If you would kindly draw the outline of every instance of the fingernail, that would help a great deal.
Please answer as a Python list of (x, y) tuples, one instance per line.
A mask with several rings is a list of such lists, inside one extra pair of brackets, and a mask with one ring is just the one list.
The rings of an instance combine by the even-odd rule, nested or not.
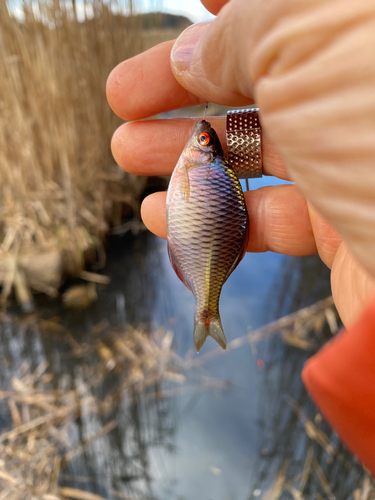
[(198, 42), (203, 37), (212, 21), (206, 21), (197, 23), (189, 27), (183, 31), (176, 41), (171, 52), (171, 61), (172, 69), (178, 72), (182, 72), (188, 70), (193, 57), (194, 52)]

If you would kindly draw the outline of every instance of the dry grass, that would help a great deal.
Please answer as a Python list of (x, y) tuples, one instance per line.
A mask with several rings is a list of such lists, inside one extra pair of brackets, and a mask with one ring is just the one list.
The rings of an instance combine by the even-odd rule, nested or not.
[[(344, 471), (349, 474), (352, 470), (352, 466), (348, 460), (349, 454), (344, 450), (339, 450), (338, 443), (334, 444), (321, 427), (324, 421), (320, 413), (316, 412), (314, 420), (308, 417), (302, 409), (299, 403), (288, 395), (285, 399), (301, 423), (305, 434), (311, 443), (308, 449), (303, 470), (295, 476), (289, 469), (295, 470), (295, 465), (291, 468), (289, 462), (285, 461), (279, 471), (271, 487), (264, 491), (255, 488), (252, 498), (260, 498), (264, 500), (278, 500), (282, 499), (305, 500), (315, 499), (332, 500), (341, 500), (341, 496), (336, 496), (330, 486), (330, 476), (326, 477), (324, 470), (329, 463), (333, 469)], [(315, 351), (325, 343), (330, 336), (334, 336), (339, 331), (339, 319), (334, 305), (332, 295), (310, 306), (306, 307), (250, 332), (246, 335), (228, 342), (227, 351), (235, 350), (248, 344), (255, 347), (258, 342), (279, 335), (285, 344), (302, 350)], [(357, 487), (352, 493), (353, 500), (375, 500), (375, 480), (364, 470), (362, 474), (363, 479), (361, 487)], [(196, 358), (185, 360), (185, 370), (201, 366), (224, 353), (222, 349), (216, 348), (211, 351)], [(313, 484), (318, 491), (313, 497), (307, 489)], [(324, 450), (323, 456), (318, 450)], [(291, 380), (289, 386), (293, 386)]]
[[(102, 0), (85, 1), (81, 4), (63, 2), (58, 0), (33, 2), (26, 0), (21, 3), (23, 19), (22, 23), (9, 15), (6, 0), (0, 0), (1, 31), (0, 36), (0, 282), (4, 283), (2, 301), (6, 299), (15, 281), (15, 276), (32, 288), (52, 295), (56, 293), (63, 272), (75, 274), (84, 267), (85, 258), (90, 250), (101, 248), (101, 238), (108, 232), (109, 225), (119, 225), (124, 214), (130, 217), (138, 211), (140, 195), (147, 179), (128, 175), (115, 165), (110, 152), (111, 135), (120, 122), (110, 109), (105, 98), (105, 84), (109, 73), (119, 62), (136, 54), (153, 44), (177, 34), (176, 30), (143, 33), (141, 16), (126, 17), (112, 13), (120, 10), (120, 4), (111, 1), (111, 11)], [(40, 279), (29, 279), (30, 260), (44, 263), (44, 273), (39, 273)], [(49, 273), (45, 258), (55, 255)], [(79, 23), (76, 11), (84, 8)]]
[[(87, 491), (84, 485), (78, 487), (76, 482), (89, 483), (89, 478), (80, 477), (71, 466), (87, 452), (96, 453), (111, 437), (116, 432), (114, 439), (129, 440), (131, 427), (139, 440), (137, 455), (146, 453), (154, 438), (148, 443), (142, 433), (150, 434), (152, 427), (166, 420), (165, 407), (160, 415), (151, 412), (158, 409), (161, 401), (172, 401), (175, 395), (211, 390), (221, 390), (227, 387), (227, 383), (207, 376), (203, 365), (221, 351), (215, 350), (192, 360), (190, 352), (182, 359), (173, 351), (173, 333), (160, 330), (149, 336), (139, 329), (128, 327), (124, 330), (112, 327), (106, 322), (98, 323), (88, 335), (90, 342), (78, 342), (58, 321), (29, 316), (21, 321), (24, 328), (35, 325), (38, 330), (62, 338), (70, 346), (68, 354), (78, 361), (81, 367), (73, 385), (66, 382), (67, 373), (60, 374), (57, 382), (53, 366), (44, 362), (33, 370), (25, 362), (14, 375), (9, 389), (0, 392), (0, 404), (5, 405), (9, 420), (7, 428), (0, 435), (0, 499), (19, 500), (34, 498), (38, 500), (74, 499), (101, 500), (105, 497)], [(292, 498), (296, 500), (308, 500), (310, 484), (315, 484), (320, 496), (313, 497), (331, 500), (336, 498), (326, 474), (327, 463), (340, 465), (342, 471), (350, 468), (347, 457), (322, 429), (322, 418), (318, 413), (313, 420), (306, 415), (298, 402), (288, 397), (287, 402), (301, 423), (310, 443), (303, 468), (296, 474), (286, 460), (272, 486), (266, 491), (255, 490), (254, 496), (269, 500)], [(255, 343), (271, 335), (281, 335), (286, 343), (303, 349), (314, 344), (326, 324), (333, 335), (337, 331), (336, 314), (331, 297), (280, 319), (228, 344), (231, 349)], [(375, 487), (369, 476), (365, 474), (362, 486), (353, 490), (353, 500), (375, 500)], [(110, 490), (112, 497), (139, 500), (149, 497), (140, 491), (117, 490), (112, 486)], [(132, 416), (132, 403), (141, 406), (151, 413), (146, 420), (140, 414)], [(78, 421), (88, 423), (78, 439), (76, 430)], [(121, 464), (118, 474), (130, 469)], [(20, 358), (17, 350), (15, 358)]]
[(280, 335), (286, 344), (305, 350), (316, 349), (326, 341), (322, 336), (322, 331), (325, 324), (328, 324), (330, 331), (332, 335), (336, 334), (338, 330), (337, 313), (335, 309), (332, 296), (330, 296), (310, 306), (301, 309), (293, 313), (283, 317), (233, 340), (228, 343), (225, 351), (218, 347), (203, 355), (190, 361), (192, 366), (198, 366), (216, 357), (247, 344), (251, 345), (271, 336), (276, 335)]
[[(288, 396), (287, 401), (302, 424), (305, 432), (309, 439), (309, 445), (302, 470), (297, 474), (292, 474), (294, 470), (289, 461), (284, 462), (271, 486), (263, 492), (261, 498), (265, 500), (278, 500), (282, 499), (305, 500), (315, 499), (328, 500), (339, 500), (343, 497), (333, 491), (330, 482), (330, 476), (325, 474), (324, 470), (329, 464), (331, 472), (340, 470), (342, 474), (350, 474), (352, 467), (349, 462), (347, 453), (339, 451), (331, 441), (328, 435), (320, 428), (323, 421), (321, 414), (316, 412), (314, 420), (309, 419), (297, 401)], [(349, 497), (353, 500), (375, 500), (375, 481), (365, 469), (361, 475), (361, 486), (354, 489)], [(340, 477), (342, 483), (345, 478)], [(257, 493), (252, 498), (258, 497)]]
[[(348, 474), (352, 471), (353, 463), (348, 461), (349, 455), (336, 439), (334, 444), (331, 437), (323, 429), (324, 419), (320, 413), (316, 411), (314, 419), (309, 418), (299, 403), (288, 394), (285, 399), (302, 425), (304, 432), (308, 439), (309, 444), (303, 468), (298, 474), (294, 474), (296, 464), (291, 464), (289, 459), (284, 462), (271, 486), (266, 491), (254, 490), (252, 498), (260, 498), (264, 500), (278, 500), (282, 499), (305, 500), (315, 499), (324, 500), (341, 500), (341, 495), (337, 496), (332, 489), (330, 482), (330, 476), (326, 475), (327, 465), (333, 475), (338, 472)], [(331, 296), (310, 306), (304, 308), (270, 323), (244, 336), (234, 340), (227, 345), (231, 349), (235, 349), (247, 343), (255, 344), (261, 340), (272, 336), (279, 335), (285, 344), (304, 350), (315, 351), (327, 341), (327, 337), (323, 334), (325, 327), (329, 335), (335, 336), (339, 329), (339, 319)], [(365, 469), (361, 475), (361, 486), (354, 489), (350, 497), (354, 500), (375, 500), (375, 481)], [(218, 356), (220, 352), (216, 349), (206, 354), (204, 361)]]
[[(79, 488), (61, 485), (63, 479), (77, 479), (68, 473), (70, 465), (99, 441), (104, 449), (107, 436), (114, 430), (120, 437), (125, 430), (120, 428), (125, 422), (126, 436), (131, 441), (131, 427), (135, 428), (135, 440), (139, 439), (137, 455), (146, 451), (148, 446), (137, 428), (142, 417), (131, 418), (134, 404), (156, 408), (161, 404), (157, 401), (168, 399), (185, 392), (194, 392), (211, 389), (223, 389), (227, 383), (201, 375), (183, 373), (183, 362), (172, 350), (173, 333), (160, 330), (150, 337), (138, 329), (128, 328), (124, 331), (109, 328), (106, 323), (98, 324), (89, 335), (99, 338), (91, 344), (79, 343), (58, 323), (29, 317), (22, 325), (35, 323), (39, 329), (62, 336), (70, 346), (71, 355), (82, 363), (82, 370), (72, 386), (63, 373), (57, 380), (52, 367), (44, 362), (33, 371), (26, 362), (13, 377), (9, 390), (0, 390), (0, 403), (6, 406), (10, 424), (0, 435), (0, 500), (53, 500), (70, 498), (86, 500), (98, 500), (104, 497)], [(145, 497), (111, 489), (111, 494), (119, 498), (134, 500)], [(77, 422), (87, 422), (81, 439), (77, 440)], [(161, 417), (156, 414), (145, 430), (148, 435)], [(116, 381), (111, 390), (105, 387), (108, 377)], [(119, 465), (119, 474), (125, 474), (124, 465)], [(100, 340), (103, 329), (107, 330), (105, 340)], [(122, 411), (118, 416), (116, 412), (120, 406)]]
[[(278, 474), (276, 479), (272, 485), (262, 496), (263, 500), (278, 500), (282, 498), (291, 498), (294, 500), (308, 500), (310, 497), (308, 492), (306, 497), (305, 488), (308, 482), (315, 481), (320, 488), (322, 494), (318, 493), (313, 498), (320, 498), (326, 500), (341, 500), (333, 492), (330, 485), (329, 480), (325, 475), (315, 455), (314, 447), (311, 445), (308, 450), (303, 469), (299, 474), (287, 480), (287, 476), (289, 464), (285, 462)], [(296, 412), (301, 419), (304, 425), (309, 438), (319, 444), (325, 451), (332, 461), (337, 460), (342, 461), (347, 466), (340, 455), (333, 447), (328, 437), (323, 431), (319, 430), (315, 424), (305, 416), (295, 401), (290, 401)], [(361, 487), (355, 489), (351, 498), (354, 500), (375, 500), (375, 483), (370, 474), (365, 471)], [(316, 420), (321, 422), (321, 416), (317, 413)]]

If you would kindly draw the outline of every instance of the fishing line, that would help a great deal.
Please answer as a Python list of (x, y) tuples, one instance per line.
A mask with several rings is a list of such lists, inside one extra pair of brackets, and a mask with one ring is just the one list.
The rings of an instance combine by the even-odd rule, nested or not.
[(204, 121), (205, 119), (207, 114), (208, 106), (209, 103), (207, 101), (205, 108), (203, 118)]

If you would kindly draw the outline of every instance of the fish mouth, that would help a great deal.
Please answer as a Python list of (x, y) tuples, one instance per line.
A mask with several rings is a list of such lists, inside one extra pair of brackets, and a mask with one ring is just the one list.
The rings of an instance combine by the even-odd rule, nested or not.
[(216, 133), (209, 122), (207, 120), (203, 119), (201, 120), (196, 122), (193, 133), (194, 132), (199, 131), (199, 132), (204, 131), (208, 131)]

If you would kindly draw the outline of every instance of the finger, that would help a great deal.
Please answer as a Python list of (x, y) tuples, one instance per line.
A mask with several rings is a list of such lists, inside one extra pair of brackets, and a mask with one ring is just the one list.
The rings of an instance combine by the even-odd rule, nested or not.
[(255, 9), (254, 2), (232, 0), (222, 7), (216, 19), (210, 22), (198, 23), (189, 27), (179, 36), (174, 45), (171, 54), (171, 68), (176, 79), (187, 89), (194, 94), (206, 100), (220, 104), (238, 106), (241, 101), (248, 102), (253, 96), (253, 86), (249, 69), (249, 58), (252, 47), (253, 32), (257, 32), (256, 27), (250, 27), (253, 22), (252, 15)]
[[(319, 250), (324, 258), (328, 261), (330, 255), (337, 250), (337, 239), (332, 237), (332, 249), (329, 244), (330, 228), (323, 223), (321, 229), (315, 232), (317, 239), (315, 239), (309, 212), (305, 199), (293, 185), (285, 185), (281, 186), (271, 186), (244, 193), (250, 222), (250, 235), (248, 251), (257, 252), (272, 251), (289, 255), (298, 256), (314, 254)], [(166, 238), (166, 214), (165, 210), (166, 192), (149, 195), (143, 202), (141, 210), (143, 221), (152, 232), (161, 237)], [(315, 229), (319, 224), (320, 215), (312, 213)]]
[(221, 9), (228, 1), (229, 0), (201, 0), (201, 2), (205, 7), (208, 11), (215, 15), (219, 14), (218, 13)]
[[(180, 118), (182, 119), (152, 120), (130, 122), (122, 125), (115, 133), (112, 140), (112, 152), (115, 159), (120, 166), (129, 172), (140, 175), (170, 175), (184, 147), (190, 136), (197, 119), (193, 118)], [(288, 180), (288, 176), (283, 160), (265, 134), (262, 134), (262, 143), (263, 173)], [(211, 124), (218, 134), (223, 147), (226, 153), (226, 117), (209, 117)]]
[[(190, 92), (180, 85), (171, 71), (170, 55), (174, 42), (173, 40), (161, 44), (119, 64), (108, 77), (106, 89), (108, 102), (115, 113), (122, 118), (128, 120), (140, 119), (171, 110), (214, 101), (210, 98), (203, 99)], [(220, 99), (214, 102), (234, 106), (242, 106), (252, 103), (252, 99), (241, 96), (231, 96), (231, 92), (224, 90)]]
[(335, 228), (322, 216), (320, 214), (311, 203), (307, 202), (307, 206), (309, 211), (309, 215), (315, 240), (319, 243), (317, 246), (319, 255), (324, 263), (330, 268), (332, 268), (333, 262), (336, 256), (337, 251), (342, 242), (342, 239)]
[(170, 66), (170, 51), (175, 41), (168, 41), (119, 64), (111, 73), (108, 79), (106, 89), (108, 102), (115, 113), (122, 118), (128, 120), (136, 120), (174, 109), (195, 105), (206, 102), (187, 91), (177, 82), (172, 73)]
[(342, 242), (337, 251), (335, 259), (332, 267), (331, 280), (332, 291), (334, 300), (341, 319), (346, 328), (350, 328), (351, 324), (357, 319), (370, 299), (375, 293), (375, 278), (361, 266), (350, 251), (346, 243)]

